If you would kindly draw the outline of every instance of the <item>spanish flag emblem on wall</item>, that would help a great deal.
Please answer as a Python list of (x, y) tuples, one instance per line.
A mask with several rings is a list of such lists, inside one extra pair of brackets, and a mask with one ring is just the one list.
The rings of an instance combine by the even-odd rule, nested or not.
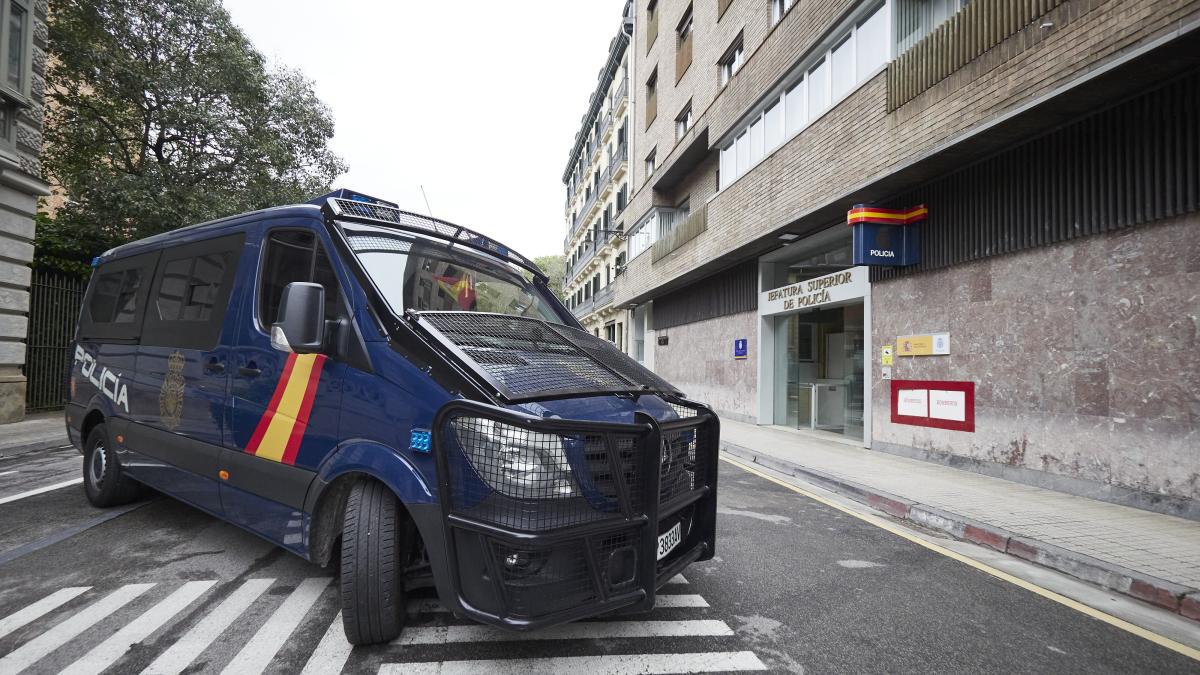
[(920, 205), (906, 209), (888, 209), (859, 204), (848, 212), (848, 224), (852, 226), (856, 224), (867, 223), (898, 225), (907, 225), (925, 220), (928, 216), (928, 208), (924, 205)]
[(245, 450), (249, 454), (290, 465), (294, 463), (309, 420), (309, 416), (318, 386), (323, 365), (327, 357), (320, 354), (299, 354), (291, 353), (289, 357), (271, 400)]

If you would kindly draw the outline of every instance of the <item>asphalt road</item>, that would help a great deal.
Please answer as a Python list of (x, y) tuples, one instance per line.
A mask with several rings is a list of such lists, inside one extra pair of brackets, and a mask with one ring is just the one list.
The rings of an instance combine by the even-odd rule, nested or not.
[(187, 506), (161, 496), (116, 512), (91, 509), (77, 484), (23, 497), (25, 493), (77, 478), (81, 460), (71, 451), (20, 457), (0, 462), (0, 672), (224, 672), (238, 673), (357, 672), (550, 673), (578, 670), (596, 673), (762, 670), (802, 672), (1045, 672), (1062, 673), (1197, 672), (1200, 664), (1154, 643), (991, 576), (729, 464), (722, 464), (718, 558), (691, 568), (663, 590), (661, 606), (648, 615), (610, 617), (520, 636), (453, 619), (429, 597), (410, 598), (409, 625), (398, 642), (350, 651), (342, 636), (334, 581), (329, 573)]

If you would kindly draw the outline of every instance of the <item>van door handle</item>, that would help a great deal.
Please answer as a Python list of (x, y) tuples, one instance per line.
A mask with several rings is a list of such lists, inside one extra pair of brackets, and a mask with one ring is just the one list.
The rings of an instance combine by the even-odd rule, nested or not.
[(239, 367), (238, 371), (240, 375), (248, 377), (256, 377), (260, 375), (262, 371), (259, 368), (251, 366), (243, 366)]
[(225, 365), (213, 359), (204, 366), (204, 371), (209, 374), (219, 374), (225, 372)]

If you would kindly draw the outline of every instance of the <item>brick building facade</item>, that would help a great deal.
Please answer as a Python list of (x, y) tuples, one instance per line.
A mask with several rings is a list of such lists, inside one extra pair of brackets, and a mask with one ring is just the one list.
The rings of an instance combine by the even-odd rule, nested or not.
[[(612, 305), (629, 310), (630, 333), (643, 336), (647, 365), (731, 418), (851, 438), (865, 446), (1191, 517), (1200, 517), (1200, 363), (1199, 228), (1200, 3), (1193, 0), (972, 0), (636, 0), (633, 9), (633, 164), (639, 167), (628, 206), (628, 261), (614, 285)], [(906, 268), (855, 267), (846, 212), (860, 202), (898, 209), (926, 203), (929, 218), (921, 224), (920, 264)], [(768, 300), (770, 291), (822, 280), (853, 270), (853, 283), (791, 308)], [(894, 357), (885, 372), (883, 346), (899, 350), (904, 336), (949, 334), (948, 354)], [(927, 420), (900, 414), (893, 390), (924, 396)], [(968, 407), (974, 429), (957, 419), (933, 421), (936, 403)], [(947, 395), (940, 387), (972, 389), (973, 402)], [(735, 340), (746, 340), (747, 353), (735, 355)]]
[(0, 53), (5, 55), (0, 64), (0, 423), (22, 419), (25, 408), (26, 379), (23, 373), (26, 351), (23, 341), (26, 337), (35, 221), (39, 196), (49, 195), (49, 186), (42, 180), (39, 159), (45, 86), (44, 76), (48, 50), (47, 5), (46, 0), (7, 0), (0, 5)]

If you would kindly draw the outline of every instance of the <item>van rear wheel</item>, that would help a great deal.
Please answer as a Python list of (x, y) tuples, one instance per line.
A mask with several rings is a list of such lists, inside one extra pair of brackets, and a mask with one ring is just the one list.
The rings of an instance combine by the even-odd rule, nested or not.
[(89, 434), (85, 446), (83, 461), (83, 479), (86, 495), (90, 503), (97, 507), (112, 507), (132, 502), (138, 498), (140, 491), (140, 484), (124, 474), (118, 458), (109, 440), (106, 425), (102, 423), (95, 426)]
[(377, 481), (361, 480), (352, 487), (347, 501), (343, 526), (340, 581), (344, 629), (348, 641), (356, 646), (391, 641), (401, 633), (405, 614), (399, 533), (397, 527), (399, 502), (391, 490)]

